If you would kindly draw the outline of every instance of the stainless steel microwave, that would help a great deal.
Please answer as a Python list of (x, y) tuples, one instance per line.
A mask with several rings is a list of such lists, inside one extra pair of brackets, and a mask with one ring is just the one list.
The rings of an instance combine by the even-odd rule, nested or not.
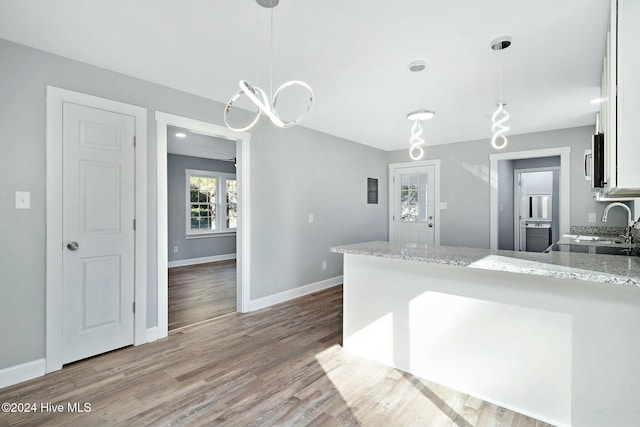
[(592, 136), (591, 150), (585, 150), (584, 161), (584, 172), (586, 181), (591, 181), (591, 185), (593, 189), (599, 189), (604, 187), (606, 183), (604, 180), (604, 171), (605, 163), (604, 154), (605, 150), (604, 133), (598, 132)]

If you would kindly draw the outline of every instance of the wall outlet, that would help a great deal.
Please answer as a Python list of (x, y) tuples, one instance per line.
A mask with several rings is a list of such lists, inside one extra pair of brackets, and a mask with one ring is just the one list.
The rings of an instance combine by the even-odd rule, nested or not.
[(313, 223), (314, 221), (314, 215), (311, 213), (308, 214), (308, 219), (309, 223)]
[(179, 248), (178, 246), (174, 246), (173, 249), (173, 253), (177, 253), (179, 252)]
[(596, 213), (588, 213), (588, 222), (591, 223), (596, 223), (597, 221)]
[(322, 270), (326, 270), (327, 268), (327, 262), (328, 261), (324, 260), (322, 262)]
[(30, 192), (20, 191), (16, 191), (15, 196), (15, 205), (16, 209), (30, 209)]

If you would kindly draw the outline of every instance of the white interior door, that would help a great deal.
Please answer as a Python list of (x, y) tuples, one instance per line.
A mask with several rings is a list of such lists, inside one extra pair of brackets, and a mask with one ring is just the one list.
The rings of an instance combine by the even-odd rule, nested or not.
[(435, 216), (435, 167), (431, 165), (424, 166), (400, 168), (395, 169), (392, 183), (394, 187), (393, 208), (393, 235), (389, 237), (392, 241), (425, 243), (429, 245), (434, 245), (435, 229), (436, 225)]
[(134, 177), (134, 147), (135, 119), (131, 116), (65, 102), (63, 108), (63, 345), (63, 364), (133, 344), (134, 339)]

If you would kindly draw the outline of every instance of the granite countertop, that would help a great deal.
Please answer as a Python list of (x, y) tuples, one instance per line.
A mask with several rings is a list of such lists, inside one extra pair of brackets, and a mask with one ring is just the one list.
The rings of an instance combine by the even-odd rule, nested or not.
[(589, 246), (604, 247), (619, 248), (623, 249), (628, 248), (634, 248), (636, 244), (628, 243), (630, 244), (624, 242), (624, 238), (618, 236), (604, 235), (585, 235), (583, 236), (597, 237), (599, 240), (580, 239), (576, 240), (576, 238), (584, 235), (574, 234), (565, 234), (558, 240), (557, 245), (564, 245)]
[(329, 251), (336, 253), (362, 255), (422, 262), (482, 269), (597, 282), (640, 286), (640, 257), (631, 257), (620, 255), (608, 255), (566, 252), (539, 253), (444, 246), (428, 246), (424, 244), (376, 241), (333, 247)]

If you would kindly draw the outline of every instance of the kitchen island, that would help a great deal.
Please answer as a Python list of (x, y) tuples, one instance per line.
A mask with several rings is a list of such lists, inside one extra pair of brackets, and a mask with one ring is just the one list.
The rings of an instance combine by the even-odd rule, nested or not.
[(640, 418), (640, 316), (640, 258), (634, 257), (558, 252), (546, 254), (383, 242), (370, 242), (331, 248), (332, 252), (344, 253), (344, 346), (346, 350), (556, 425), (595, 426), (635, 426)]

